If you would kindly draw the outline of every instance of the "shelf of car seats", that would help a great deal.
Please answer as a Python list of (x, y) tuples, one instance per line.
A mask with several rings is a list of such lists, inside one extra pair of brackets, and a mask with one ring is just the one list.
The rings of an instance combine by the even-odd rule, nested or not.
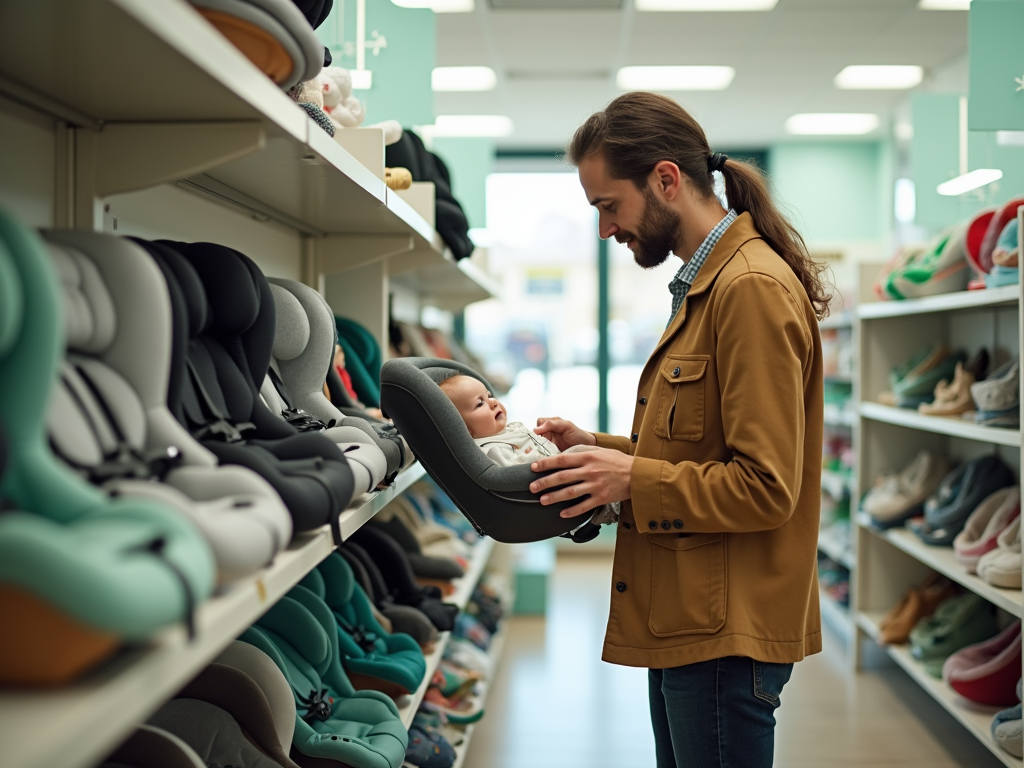
[(1021, 290), (1018, 284), (991, 289), (954, 292), (916, 299), (871, 302), (858, 305), (855, 315), (862, 320), (866, 320), (991, 307), (1018, 305)]
[(862, 402), (859, 407), (861, 416), (869, 420), (897, 425), (919, 430), (989, 443), (1017, 447), (1021, 446), (1021, 431), (1017, 429), (983, 426), (957, 416), (950, 417), (925, 415), (913, 410), (869, 402)]
[[(928, 674), (921, 663), (914, 658), (908, 645), (881, 645), (887, 655), (980, 741), (986, 746), (1009, 768), (1022, 768), (1022, 760), (1002, 750), (991, 737), (991, 723), (994, 716), (1003, 707), (989, 707), (976, 704), (960, 696), (943, 681)], [(883, 614), (860, 612), (856, 618), (856, 624), (870, 637), (878, 643), (880, 633), (879, 626)]]
[(1024, 617), (1024, 593), (1020, 590), (994, 587), (975, 575), (970, 574), (956, 561), (952, 547), (934, 546), (923, 543), (913, 532), (905, 528), (893, 528), (883, 531), (873, 528), (867, 515), (860, 513), (857, 518), (857, 523), (874, 535), (887, 541), (915, 559), (1018, 618)]
[[(0, 764), (7, 768), (77, 768), (95, 764), (206, 665), (214, 657), (333, 551), (334, 547), (328, 525), (296, 536), (288, 548), (277, 555), (273, 563), (254, 575), (221, 589), (220, 593), (198, 607), (195, 617), (196, 637), (189, 642), (181, 625), (167, 629), (146, 645), (122, 651), (116, 658), (80, 682), (59, 690), (0, 691)], [(342, 536), (347, 538), (384, 506), (425, 473), (419, 462), (403, 470), (391, 487), (362, 498), (341, 515)]]
[[(456, 605), (460, 611), (465, 610), (474, 589), (479, 582), (490, 559), (495, 541), (489, 538), (483, 538), (473, 547), (472, 558), (464, 575), (455, 581), (455, 592), (444, 601)], [(446, 649), (451, 636), (451, 632), (442, 632), (435, 642), (433, 651), (426, 656), (426, 673), (420, 687), (399, 704), (399, 711), (403, 722), (408, 729), (434, 674), (438, 667)]]
[[(385, 183), (338, 144), (189, 5), (179, 0), (39, 0), (7, 9), (0, 30), (0, 92), (85, 128), (123, 131), (142, 140), (127, 142), (131, 150), (153, 142), (152, 152), (137, 156), (127, 191), (186, 177), (184, 185), (245, 209), (256, 218), (273, 218), (306, 234), (407, 235), (413, 239), (413, 251), (431, 263), (442, 260), (442, 247), (431, 225), (396, 195), (389, 195)], [(153, 158), (152, 175), (145, 172), (147, 156)], [(76, 62), (70, 76), (63, 61)], [(211, 152), (211, 135), (219, 149)]]

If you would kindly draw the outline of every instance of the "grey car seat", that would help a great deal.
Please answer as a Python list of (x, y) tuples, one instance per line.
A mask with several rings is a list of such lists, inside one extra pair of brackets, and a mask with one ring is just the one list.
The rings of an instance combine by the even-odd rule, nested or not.
[(561, 518), (560, 511), (578, 503), (573, 500), (547, 506), (540, 505), (540, 494), (531, 493), (528, 486), (539, 476), (526, 465), (502, 467), (488, 458), (474, 442), (456, 408), (436, 383), (452, 375), (452, 371), (475, 378), (492, 390), (485, 378), (471, 368), (455, 361), (432, 358), (402, 358), (386, 361), (381, 370), (382, 410), (393, 419), (427, 471), (454, 502), (479, 533), (507, 543), (531, 542), (571, 533), (576, 542), (588, 541), (597, 535), (599, 527), (580, 518)]
[(123, 238), (78, 231), (47, 232), (52, 260), (59, 276), (64, 300), (67, 347), (48, 414), (50, 441), (57, 453), (89, 480), (113, 492), (160, 501), (180, 511), (202, 531), (216, 556), (220, 581), (236, 580), (269, 563), (291, 538), (291, 519), (279, 496), (265, 480), (244, 467), (221, 467), (171, 416), (165, 404), (171, 351), (171, 301), (166, 282), (157, 266), (137, 244)]
[[(280, 380), (274, 382), (278, 389), (288, 393), (296, 406), (327, 424), (356, 427), (372, 439), (385, 455), (388, 464), (387, 478), (390, 483), (398, 471), (414, 461), (407, 444), (391, 425), (343, 414), (324, 394), (323, 389), (327, 373), (333, 366), (336, 330), (334, 317), (328, 304), (321, 294), (308, 286), (295, 281), (271, 278), (271, 286), (280, 313), (278, 337), (286, 333), (293, 337), (289, 345), (291, 355), (277, 357), (278, 371), (272, 364), (270, 375), (280, 374)], [(304, 338), (305, 342), (299, 350), (299, 341)]]

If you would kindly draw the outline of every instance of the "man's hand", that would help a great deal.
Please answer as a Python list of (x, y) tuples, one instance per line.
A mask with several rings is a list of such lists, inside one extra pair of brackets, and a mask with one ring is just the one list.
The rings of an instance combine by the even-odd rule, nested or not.
[(562, 452), (575, 445), (583, 445), (596, 446), (597, 442), (593, 434), (581, 429), (570, 421), (556, 417), (544, 417), (538, 419), (535, 433), (553, 442)]
[(534, 494), (556, 486), (568, 486), (543, 495), (540, 500), (543, 506), (588, 496), (584, 501), (560, 512), (562, 518), (575, 517), (610, 502), (627, 500), (631, 497), (630, 482), (633, 457), (619, 451), (600, 448), (596, 450), (548, 457), (532, 463), (531, 467), (535, 472), (556, 471), (531, 483), (530, 489)]

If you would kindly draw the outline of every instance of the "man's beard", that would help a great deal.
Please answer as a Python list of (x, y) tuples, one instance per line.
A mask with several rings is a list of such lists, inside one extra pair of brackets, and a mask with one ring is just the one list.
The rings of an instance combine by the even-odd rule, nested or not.
[(681, 218), (677, 212), (657, 200), (651, 190), (645, 186), (643, 191), (645, 200), (644, 207), (636, 234), (625, 232), (622, 239), (634, 239), (637, 248), (633, 252), (635, 262), (644, 269), (653, 269), (664, 263), (680, 240)]

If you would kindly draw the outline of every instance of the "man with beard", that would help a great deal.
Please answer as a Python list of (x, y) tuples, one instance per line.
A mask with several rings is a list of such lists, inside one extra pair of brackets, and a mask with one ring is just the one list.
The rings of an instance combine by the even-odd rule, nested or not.
[[(540, 419), (536, 430), (564, 450), (573, 445), (595, 445), (606, 450), (558, 455), (533, 462), (534, 471), (558, 470), (530, 485), (545, 504), (580, 498), (563, 516), (576, 516), (605, 503), (621, 501), (604, 661), (649, 668), (649, 692), (658, 768), (767, 767), (773, 764), (775, 712), (795, 662), (821, 650), (816, 562), (823, 421), (822, 362), (817, 320), (827, 314), (830, 297), (798, 231), (778, 212), (759, 169), (711, 151), (702, 128), (677, 102), (654, 94), (628, 92), (591, 117), (575, 133), (568, 151), (590, 203), (599, 210), (599, 236), (627, 244), (639, 266), (652, 269), (674, 253), (684, 262), (671, 284), (672, 319), (641, 374), (630, 437), (593, 434), (559, 418)], [(723, 174), (728, 211), (713, 194), (715, 172)]]

